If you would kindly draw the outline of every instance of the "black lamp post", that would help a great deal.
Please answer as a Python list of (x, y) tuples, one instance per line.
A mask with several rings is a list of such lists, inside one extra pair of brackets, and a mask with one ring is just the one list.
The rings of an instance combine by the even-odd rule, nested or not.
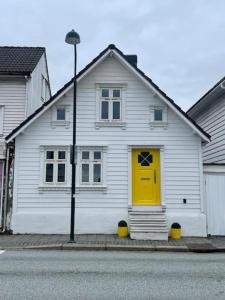
[(74, 234), (75, 214), (75, 199), (76, 179), (76, 164), (75, 160), (76, 146), (76, 92), (77, 88), (76, 77), (77, 57), (77, 52), (76, 45), (80, 43), (80, 35), (73, 30), (66, 34), (65, 42), (69, 44), (74, 45), (74, 79), (73, 83), (74, 83), (73, 104), (73, 129), (72, 133), (73, 137), (73, 141), (71, 149), (71, 157), (72, 173), (71, 194), (71, 214), (70, 233), (70, 242), (75, 242)]

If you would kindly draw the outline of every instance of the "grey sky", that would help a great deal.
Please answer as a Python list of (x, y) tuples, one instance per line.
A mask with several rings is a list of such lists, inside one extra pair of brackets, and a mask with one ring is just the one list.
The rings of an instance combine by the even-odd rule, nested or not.
[(71, 47), (64, 43), (65, 34), (73, 28), (80, 33), (82, 41), (78, 49), (78, 69), (82, 68), (110, 43), (115, 43), (125, 54), (138, 54), (138, 66), (157, 84), (184, 109), (188, 108), (225, 74), (225, 0), (219, 0), (145, 0), (62, 0), (2, 0), (0, 8), (0, 37), (1, 45), (45, 46), (47, 51), (49, 70), (53, 93), (68, 81), (72, 76), (73, 51)]

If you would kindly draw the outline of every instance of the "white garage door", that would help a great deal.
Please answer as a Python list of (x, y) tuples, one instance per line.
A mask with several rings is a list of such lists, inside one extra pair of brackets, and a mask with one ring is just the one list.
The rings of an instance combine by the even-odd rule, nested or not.
[(216, 173), (218, 174), (206, 174), (205, 177), (206, 189), (207, 211), (208, 234), (215, 235), (225, 235), (225, 174), (220, 174)]

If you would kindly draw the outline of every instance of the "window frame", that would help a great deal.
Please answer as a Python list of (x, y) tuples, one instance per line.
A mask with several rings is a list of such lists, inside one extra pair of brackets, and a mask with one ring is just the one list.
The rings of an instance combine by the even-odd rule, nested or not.
[(42, 102), (45, 102), (47, 99), (47, 93), (48, 85), (48, 81), (42, 73), (41, 78), (41, 98)]
[[(59, 146), (41, 145), (40, 148), (40, 181), (39, 188), (40, 190), (45, 189), (49, 189), (54, 188), (58, 189), (63, 188), (69, 188), (71, 187), (71, 183), (70, 152), (70, 147), (68, 146)], [(53, 164), (53, 181), (51, 182), (47, 182), (46, 179), (46, 167), (47, 163)], [(64, 164), (65, 166), (65, 181), (63, 182), (59, 182), (58, 179), (58, 165), (60, 164)], [(53, 151), (54, 153), (54, 158), (52, 159), (47, 159), (47, 151)], [(65, 151), (65, 159), (59, 159), (57, 154), (61, 151)]]
[[(77, 151), (77, 156), (78, 166), (77, 170), (78, 174), (76, 182), (76, 191), (78, 192), (82, 190), (91, 190), (102, 191), (106, 191), (107, 187), (106, 186), (106, 156), (107, 146), (78, 146)], [(83, 182), (82, 179), (82, 165), (87, 163), (89, 166), (89, 182)], [(99, 182), (94, 182), (94, 165), (96, 164), (100, 164), (101, 166), (101, 181)], [(89, 153), (89, 158), (87, 159), (82, 159), (82, 152), (86, 152), (88, 151)], [(94, 152), (101, 152), (101, 159), (94, 159)]]
[[(81, 150), (81, 154), (79, 164), (80, 162), (80, 185), (97, 186), (101, 186), (103, 183), (103, 153), (101, 149), (90, 149), (88, 150), (84, 149), (86, 150)], [(101, 175), (101, 181), (99, 182), (94, 182), (94, 165), (95, 165), (97, 164), (101, 165), (101, 172), (100, 177)], [(82, 179), (82, 167), (85, 163), (86, 164), (89, 166), (89, 181), (87, 182), (83, 182)], [(101, 159), (94, 159), (94, 152), (100, 152), (101, 154)], [(89, 152), (89, 158), (87, 159), (83, 159), (82, 157), (82, 153), (85, 152)]]
[[(51, 127), (53, 128), (57, 128), (58, 126), (62, 126), (66, 128), (67, 130), (70, 126), (69, 115), (70, 109), (70, 105), (65, 105), (61, 104), (63, 105), (54, 105), (52, 109), (52, 114)], [(65, 111), (65, 120), (58, 120), (57, 117), (57, 110), (60, 109), (64, 109)]]
[[(158, 127), (162, 127), (167, 128), (168, 123), (167, 116), (167, 106), (163, 105), (151, 105), (150, 108), (150, 128)], [(162, 120), (155, 120), (155, 111), (157, 110), (161, 110), (162, 112)]]
[[(98, 83), (100, 84), (96, 84), (96, 130), (100, 127), (109, 127), (113, 126), (117, 127), (121, 127), (125, 128), (125, 116), (126, 94), (126, 84), (122, 83), (114, 84), (107, 83), (109, 84), (102, 84)], [(114, 119), (113, 116), (113, 106), (115, 102), (119, 102), (120, 108), (120, 118), (118, 119)], [(108, 102), (108, 118), (106, 119), (102, 118), (102, 102), (105, 102), (104, 101)], [(102, 90), (104, 89), (108, 89), (109, 91), (109, 97), (102, 97)], [(120, 90), (120, 97), (113, 97), (113, 90)]]

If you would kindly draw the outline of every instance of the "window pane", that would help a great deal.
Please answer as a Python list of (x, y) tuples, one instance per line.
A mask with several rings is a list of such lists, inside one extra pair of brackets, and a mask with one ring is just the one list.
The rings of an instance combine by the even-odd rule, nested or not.
[(102, 89), (102, 93), (101, 94), (102, 98), (108, 98), (109, 96), (109, 89)]
[(89, 164), (82, 164), (82, 182), (89, 182)]
[(118, 89), (114, 89), (113, 92), (113, 98), (120, 98), (120, 90)]
[(94, 154), (94, 160), (101, 160), (101, 152), (99, 151), (95, 151)]
[(163, 117), (162, 116), (162, 110), (160, 109), (155, 109), (154, 112), (154, 120), (157, 121), (162, 121)]
[(65, 159), (66, 157), (66, 152), (64, 151), (58, 151), (58, 159)]
[(115, 102), (114, 100), (113, 105), (113, 119), (120, 119), (120, 102)]
[(94, 164), (93, 167), (93, 176), (94, 182), (101, 182), (101, 164)]
[(102, 101), (101, 110), (101, 119), (108, 119), (108, 115), (109, 105), (108, 101)]
[(89, 159), (89, 152), (87, 151), (82, 151), (82, 158), (83, 160), (88, 159)]
[(57, 108), (57, 120), (65, 120), (65, 108)]
[(58, 182), (65, 182), (65, 164), (58, 164)]
[(53, 164), (46, 164), (46, 182), (53, 182)]
[(47, 151), (46, 154), (46, 159), (54, 159), (54, 151)]

